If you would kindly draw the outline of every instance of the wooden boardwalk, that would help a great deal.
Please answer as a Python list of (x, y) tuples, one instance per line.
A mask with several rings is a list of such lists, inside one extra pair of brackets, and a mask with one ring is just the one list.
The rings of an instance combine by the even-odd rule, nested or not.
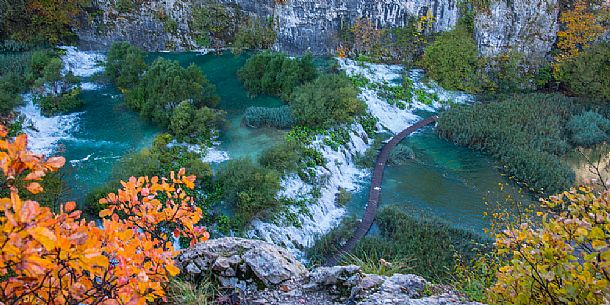
[(418, 122), (402, 131), (396, 135), (387, 143), (383, 147), (378, 155), (372, 177), (367, 206), (364, 213), (364, 217), (359, 225), (356, 229), (353, 236), (331, 257), (325, 263), (326, 266), (333, 266), (337, 264), (343, 255), (350, 252), (356, 245), (359, 240), (365, 236), (370, 229), (375, 219), (381, 190), (381, 186), (384, 169), (392, 150), (401, 141), (407, 136), (421, 128), (436, 121), (438, 116), (432, 116)]

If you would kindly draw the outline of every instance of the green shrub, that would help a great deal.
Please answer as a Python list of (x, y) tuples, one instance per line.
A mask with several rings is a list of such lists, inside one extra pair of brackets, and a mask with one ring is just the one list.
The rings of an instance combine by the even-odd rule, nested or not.
[(568, 62), (561, 67), (561, 73), (560, 80), (573, 92), (579, 95), (588, 97), (606, 102), (610, 101), (610, 42), (605, 42), (593, 46), (589, 49), (585, 51), (579, 56), (573, 60)]
[(178, 141), (194, 143), (204, 143), (210, 140), (213, 135), (213, 131), (222, 128), (225, 122), (224, 118), (226, 114), (224, 111), (203, 107), (199, 109), (195, 109), (189, 101), (183, 101), (174, 110), (170, 119), (169, 129)]
[(574, 180), (574, 172), (557, 158), (566, 153), (569, 148), (565, 134), (566, 124), (574, 108), (571, 99), (557, 94), (527, 94), (502, 97), (498, 101), (470, 106), (457, 106), (441, 114), (438, 121), (437, 130), (440, 136), (450, 139), (458, 144), (489, 152), (503, 163), (505, 170), (519, 181), (525, 182), (529, 189), (551, 193), (569, 188)]
[(140, 49), (125, 42), (117, 42), (113, 44), (108, 52), (107, 57), (105, 73), (118, 87), (125, 88), (130, 88), (136, 85), (147, 67), (147, 66), (144, 60), (144, 52)]
[(391, 151), (390, 156), (388, 161), (388, 165), (403, 165), (415, 158), (415, 154), (412, 148), (405, 144), (400, 143)]
[(280, 96), (283, 100), (288, 100), (295, 88), (316, 78), (317, 72), (311, 54), (307, 54), (301, 58), (292, 59), (281, 53), (263, 52), (250, 57), (242, 68), (238, 72), (238, 76), (248, 91), (254, 95), (263, 94), (267, 94)]
[(340, 224), (326, 234), (318, 237), (314, 245), (310, 248), (306, 249), (306, 255), (310, 262), (315, 265), (320, 265), (322, 264), (339, 250), (341, 246), (345, 244), (353, 235), (357, 226), (359, 225), (360, 221), (353, 217), (347, 217), (342, 220)]
[(196, 108), (200, 108), (206, 106), (214, 106), (218, 103), (219, 98), (216, 94), (216, 89), (214, 85), (208, 81), (199, 68), (192, 64), (187, 68), (183, 68), (177, 61), (172, 61), (161, 58), (157, 58), (142, 77), (140, 82), (131, 90), (126, 94), (126, 103), (131, 107), (139, 111), (141, 115), (159, 124), (165, 128), (169, 126), (173, 110), (183, 101), (188, 101)]
[(255, 216), (262, 211), (276, 207), (281, 203), (275, 197), (280, 188), (280, 178), (276, 171), (259, 166), (255, 164), (249, 159), (228, 160), (218, 171), (217, 178), (221, 186), (223, 194), (223, 200), (235, 213), (234, 218), (238, 227), (243, 227)]
[(301, 125), (313, 128), (327, 128), (339, 124), (352, 122), (356, 116), (364, 114), (367, 106), (357, 98), (359, 91), (355, 88), (350, 79), (342, 75), (326, 74), (319, 77), (315, 81), (306, 84), (296, 89), (290, 102), (296, 122)]
[(130, 12), (132, 10), (136, 7), (136, 2), (135, 4), (134, 0), (116, 0), (115, 5), (115, 7), (119, 12), (124, 13)]
[(79, 89), (74, 89), (69, 92), (57, 96), (51, 95), (38, 97), (35, 101), (40, 107), (42, 113), (46, 116), (50, 116), (59, 114), (63, 114), (75, 111), (83, 107), (85, 103), (77, 96), (81, 93)]
[(258, 18), (250, 17), (245, 23), (240, 25), (235, 37), (232, 49), (234, 53), (238, 54), (245, 49), (267, 49), (271, 47), (275, 41), (276, 37), (272, 22), (265, 22)]
[(196, 40), (199, 45), (203, 47), (208, 47), (210, 43), (209, 39), (210, 37), (226, 41), (232, 41), (236, 29), (237, 23), (239, 18), (230, 11), (226, 5), (214, 0), (206, 0), (202, 5), (202, 6), (194, 8), (192, 13), (191, 28), (197, 35)]
[(592, 111), (588, 111), (581, 114), (573, 116), (570, 118), (567, 124), (567, 128), (571, 136), (571, 140), (575, 145), (584, 146), (592, 146), (602, 142), (608, 140), (608, 133), (610, 130), (610, 120), (609, 120), (598, 113)]
[(394, 261), (401, 262), (410, 269), (409, 272), (423, 276), (428, 279), (442, 283), (448, 283), (452, 277), (451, 272), (455, 264), (456, 254), (466, 258), (474, 258), (476, 245), (486, 242), (479, 236), (471, 232), (451, 227), (438, 219), (425, 217), (419, 218), (412, 216), (399, 207), (395, 206), (390, 206), (381, 210), (375, 219), (380, 231), (379, 236), (372, 236), (366, 237), (360, 241), (352, 252), (352, 255), (361, 259), (374, 260), (384, 259), (388, 261)]
[(471, 33), (460, 27), (451, 31), (441, 33), (434, 42), (427, 47), (421, 60), (421, 64), (426, 70), (428, 77), (436, 81), (445, 89), (460, 90), (471, 92), (477, 92), (481, 89), (477, 75), (478, 53), (475, 41)]
[(282, 129), (288, 129), (294, 125), (294, 119), (292, 113), (292, 111), (289, 106), (284, 106), (275, 108), (263, 107), (254, 107), (254, 106), (246, 109), (244, 117), (244, 121), (246, 125), (253, 128), (268, 127), (272, 127)]

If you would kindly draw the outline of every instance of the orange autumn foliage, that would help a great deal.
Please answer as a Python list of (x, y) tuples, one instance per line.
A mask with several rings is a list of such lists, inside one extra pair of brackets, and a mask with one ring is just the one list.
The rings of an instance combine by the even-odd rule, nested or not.
[(172, 259), (177, 253), (170, 241), (169, 231), (175, 237), (183, 236), (192, 239), (191, 243), (208, 240), (209, 235), (203, 227), (195, 226), (202, 219), (202, 211), (186, 193), (194, 187), (195, 176), (186, 176), (183, 169), (176, 174), (172, 173), (169, 179), (154, 177), (130, 178), (116, 194), (110, 194), (102, 201), (107, 204), (107, 209), (101, 212), (101, 226), (83, 219), (74, 202), (65, 203), (57, 214), (33, 201), (20, 199), (17, 181), (22, 178), (32, 182), (27, 185), (27, 190), (33, 193), (43, 191), (39, 183), (48, 172), (58, 170), (66, 161), (60, 157), (46, 159), (27, 150), (27, 137), (22, 135), (13, 140), (7, 139), (6, 129), (0, 125), (0, 166), (10, 192), (10, 197), (0, 199), (0, 304), (145, 304), (164, 297), (166, 283), (179, 272)]
[(557, 75), (561, 67), (561, 64), (576, 57), (593, 42), (603, 34), (605, 30), (600, 19), (604, 13), (609, 11), (610, 7), (607, 3), (603, 5), (594, 12), (590, 7), (588, 1), (584, 0), (577, 0), (572, 9), (561, 13), (559, 20), (563, 25), (564, 29), (557, 32), (558, 39), (557, 46), (561, 53), (555, 59), (554, 71)]

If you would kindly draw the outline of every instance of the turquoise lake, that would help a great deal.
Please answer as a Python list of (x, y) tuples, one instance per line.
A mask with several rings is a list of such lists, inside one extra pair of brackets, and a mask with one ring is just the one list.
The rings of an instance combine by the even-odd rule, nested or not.
[[(437, 137), (432, 127), (428, 127), (404, 140), (415, 152), (416, 158), (404, 165), (386, 168), (383, 181), (381, 205), (399, 205), (410, 211), (435, 216), (457, 226), (479, 232), (486, 225), (482, 215), (485, 210), (484, 201), (502, 198), (498, 184), (506, 180), (499, 174), (493, 161), (480, 153), (458, 146)], [(135, 113), (122, 104), (122, 95), (111, 85), (105, 84), (92, 91), (84, 91), (82, 97), (86, 104), (79, 117), (78, 128), (72, 133), (70, 138), (60, 141), (60, 151), (70, 162), (65, 171), (68, 184), (74, 186), (68, 195), (69, 199), (81, 200), (88, 191), (104, 183), (109, 177), (112, 167), (121, 156), (148, 146), (161, 130), (143, 120)], [(286, 132), (269, 128), (249, 129), (241, 123), (244, 111), (249, 106), (277, 107), (283, 104), (278, 98), (266, 96), (250, 97), (236, 77), (236, 72), (247, 60), (248, 54), (237, 56), (230, 54), (221, 55), (190, 53), (155, 53), (148, 56), (151, 61), (158, 56), (179, 61), (184, 67), (194, 62), (216, 86), (221, 99), (219, 107), (227, 112), (228, 123), (218, 139), (220, 143), (217, 149), (226, 152), (231, 159), (256, 156), (282, 138)], [(368, 184), (366, 179), (346, 207), (349, 214), (361, 215), (365, 206)]]

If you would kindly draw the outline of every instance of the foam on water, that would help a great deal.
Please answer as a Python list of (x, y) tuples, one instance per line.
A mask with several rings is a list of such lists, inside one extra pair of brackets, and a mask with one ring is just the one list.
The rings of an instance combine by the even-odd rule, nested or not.
[(311, 192), (316, 186), (320, 187), (319, 197), (315, 200), (309, 202), (307, 206), (310, 215), (305, 215), (299, 212), (297, 207), (291, 207), (293, 213), (297, 214), (301, 225), (297, 227), (293, 226), (284, 226), (255, 219), (252, 223), (253, 229), (248, 232), (248, 236), (261, 238), (265, 240), (285, 247), (298, 256), (302, 256), (301, 249), (312, 246), (317, 238), (336, 226), (345, 213), (344, 209), (335, 203), (337, 194), (341, 188), (351, 192), (357, 191), (365, 177), (369, 176), (369, 171), (355, 167), (353, 160), (356, 155), (364, 153), (370, 146), (369, 140), (361, 125), (354, 124), (349, 127), (350, 131), (350, 142), (336, 150), (327, 145), (323, 144), (324, 136), (318, 135), (315, 141), (309, 146), (321, 152), (326, 160), (326, 165), (315, 167), (316, 177), (320, 177), (315, 186), (304, 182), (295, 174), (284, 177), (281, 182), (282, 189), (277, 196), (300, 200), (312, 198)]
[(34, 152), (46, 155), (51, 155), (59, 142), (71, 138), (71, 133), (77, 128), (80, 113), (74, 113), (66, 115), (61, 115), (50, 117), (43, 116), (38, 106), (34, 105), (32, 94), (23, 94), (24, 106), (17, 108), (19, 112), (26, 116), (33, 128), (26, 128), (25, 131), (28, 136), (28, 148)]
[(63, 46), (59, 48), (65, 51), (65, 54), (61, 57), (64, 64), (64, 73), (69, 71), (78, 77), (89, 77), (104, 70), (103, 63), (106, 60), (104, 55), (96, 52), (82, 51), (72, 46)]
[(169, 147), (176, 146), (187, 147), (188, 151), (193, 152), (199, 154), (203, 156), (202, 161), (208, 163), (221, 163), (230, 159), (228, 152), (218, 149), (218, 146), (221, 144), (215, 139), (212, 140), (212, 146), (208, 147), (197, 144), (180, 143), (175, 140), (168, 144)]

